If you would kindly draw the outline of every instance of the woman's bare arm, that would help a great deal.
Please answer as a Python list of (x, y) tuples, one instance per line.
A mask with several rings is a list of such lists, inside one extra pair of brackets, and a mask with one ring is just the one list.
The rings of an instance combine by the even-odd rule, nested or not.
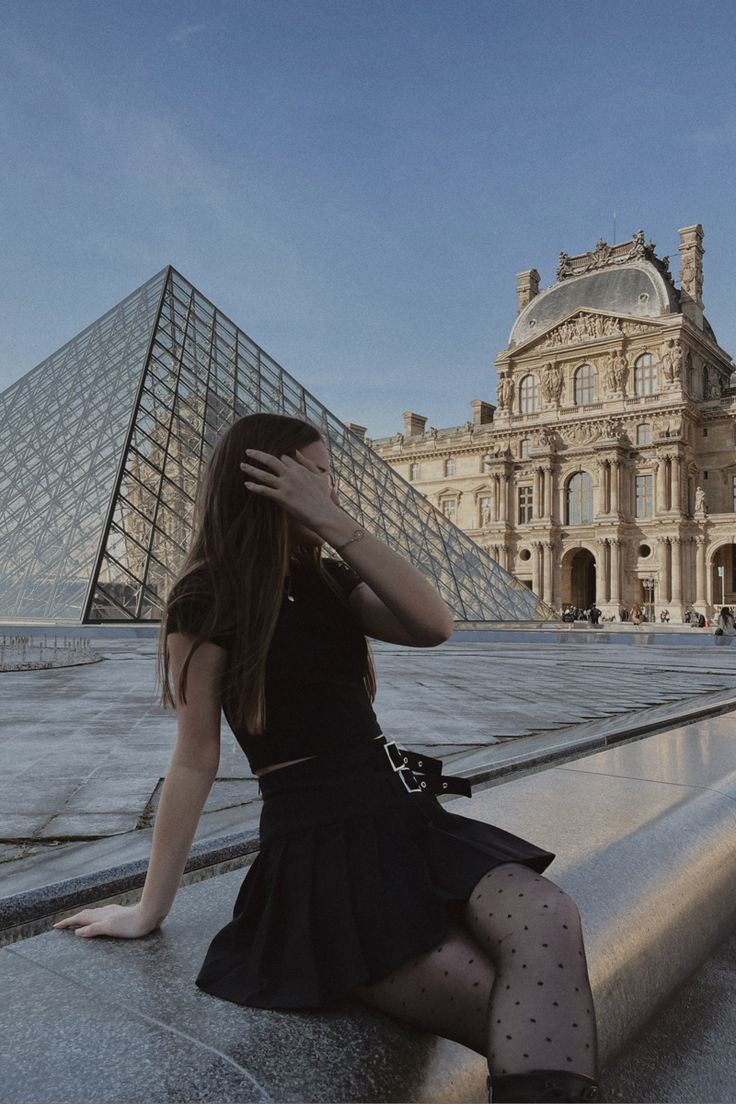
[[(364, 593), (354, 601), (367, 634), (405, 644), (430, 647), (441, 643), (453, 635), (454, 621), (452, 613), (433, 585), (404, 558), (365, 530), (363, 539), (349, 543), (340, 556), (363, 577), (366, 587), (355, 588)], [(275, 500), (298, 521), (307, 526), (335, 548), (350, 540), (359, 524), (343, 510), (320, 469), (313, 461), (297, 450), (296, 459), (285, 455), (280, 457), (258, 450), (248, 449), (245, 453), (269, 469), (263, 470), (243, 461), (240, 466), (249, 477), (245, 484), (251, 491)]]
[[(350, 604), (360, 618), (363, 629), (369, 635), (391, 642), (419, 647), (435, 646), (449, 639), (454, 629), (454, 619), (452, 613), (433, 585), (403, 557), (364, 529), (365, 535), (359, 540), (350, 542), (340, 555), (361, 577), (366, 585), (357, 586), (351, 596)], [(359, 526), (342, 508), (334, 506), (335, 512), (316, 530), (333, 548), (350, 540)]]
[[(177, 892), (204, 804), (217, 773), (220, 753), (221, 680), (227, 657), (226, 649), (206, 641), (194, 653), (188, 670), (187, 703), (176, 700), (177, 737), (162, 789), (154, 826), (151, 855), (140, 902), (133, 906), (109, 905), (81, 910), (56, 923), (55, 928), (76, 928), (76, 934), (86, 937), (102, 935), (135, 938), (146, 934), (159, 925), (170, 909)], [(172, 681), (176, 692), (179, 672), (189, 649), (191, 637), (179, 632), (168, 635)]]
[[(168, 912), (177, 892), (203, 808), (217, 773), (220, 755), (221, 699), (221, 680), (227, 657), (226, 649), (206, 641), (194, 654), (189, 665), (186, 706), (177, 700), (177, 738), (161, 793), (154, 826), (151, 856), (140, 903), (141, 911), (159, 923)], [(188, 651), (190, 638), (186, 634), (171, 633), (168, 640), (173, 680), (178, 679), (179, 670)]]

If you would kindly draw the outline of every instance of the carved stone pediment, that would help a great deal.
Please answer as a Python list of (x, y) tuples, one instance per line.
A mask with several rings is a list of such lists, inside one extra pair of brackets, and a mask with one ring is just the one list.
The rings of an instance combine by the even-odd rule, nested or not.
[(609, 416), (602, 419), (578, 422), (565, 426), (560, 426), (558, 431), (567, 449), (585, 445), (590, 445), (598, 441), (621, 441), (626, 434), (620, 418), (613, 416)]
[(526, 342), (515, 350), (515, 358), (523, 348), (525, 354), (530, 352), (565, 349), (566, 347), (589, 343), (593, 341), (636, 336), (647, 333), (656, 333), (662, 328), (657, 323), (617, 316), (612, 314), (583, 309), (574, 312), (565, 319), (542, 333), (529, 338)]
[(579, 422), (568, 426), (560, 427), (559, 432), (564, 444), (567, 448), (583, 445), (588, 445), (601, 438), (603, 427), (601, 422)]

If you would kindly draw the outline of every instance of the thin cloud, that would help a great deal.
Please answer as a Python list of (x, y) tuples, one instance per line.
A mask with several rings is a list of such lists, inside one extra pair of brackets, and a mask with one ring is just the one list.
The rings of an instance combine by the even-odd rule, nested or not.
[(175, 29), (169, 38), (169, 43), (185, 48), (191, 44), (193, 39), (198, 39), (202, 37), (203, 33), (213, 29), (213, 25), (206, 23), (191, 23), (187, 24), (182, 24)]

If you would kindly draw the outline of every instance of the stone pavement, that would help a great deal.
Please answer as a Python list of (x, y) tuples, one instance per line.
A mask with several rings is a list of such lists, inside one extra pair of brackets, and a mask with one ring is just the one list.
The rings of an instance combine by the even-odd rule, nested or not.
[[(727, 706), (736, 695), (736, 649), (668, 645), (666, 637), (643, 649), (624, 644), (545, 642), (544, 634), (522, 644), (511, 633), (497, 642), (449, 642), (434, 649), (410, 649), (373, 641), (379, 687), (375, 708), (386, 736), (445, 758), (451, 770), (479, 780), (528, 760), (539, 763), (595, 740), (602, 744), (613, 732), (617, 737), (687, 717), (694, 710)], [(67, 876), (65, 857), (78, 870), (88, 847), (111, 867), (127, 858), (147, 854), (158, 797), (176, 734), (175, 714), (155, 703), (154, 658), (158, 634), (156, 629), (106, 626), (80, 628), (104, 662), (49, 670), (0, 673), (3, 706), (0, 744), (4, 769), (0, 782), (0, 866), (6, 895)], [(221, 765), (197, 832), (197, 841), (255, 828), (260, 807), (257, 782), (223, 718)]]

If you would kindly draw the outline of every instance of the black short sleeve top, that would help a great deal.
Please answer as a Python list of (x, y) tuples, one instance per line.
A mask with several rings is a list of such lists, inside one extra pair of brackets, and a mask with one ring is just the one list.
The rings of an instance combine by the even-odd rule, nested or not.
[[(260, 736), (235, 727), (229, 706), (227, 683), (223, 690), (224, 714), (253, 771), (288, 760), (326, 753), (338, 753), (342, 749), (382, 734), (363, 680), (367, 648), (365, 636), (355, 615), (306, 564), (293, 563), (285, 584), (280, 613), (267, 657), (265, 679), (266, 715), (265, 731)], [(327, 558), (321, 564), (337, 583), (346, 599), (363, 579), (343, 561)], [(167, 624), (169, 631), (197, 632), (198, 612), (190, 605), (169, 611)], [(212, 642), (229, 649), (233, 639), (232, 634), (210, 637)]]

